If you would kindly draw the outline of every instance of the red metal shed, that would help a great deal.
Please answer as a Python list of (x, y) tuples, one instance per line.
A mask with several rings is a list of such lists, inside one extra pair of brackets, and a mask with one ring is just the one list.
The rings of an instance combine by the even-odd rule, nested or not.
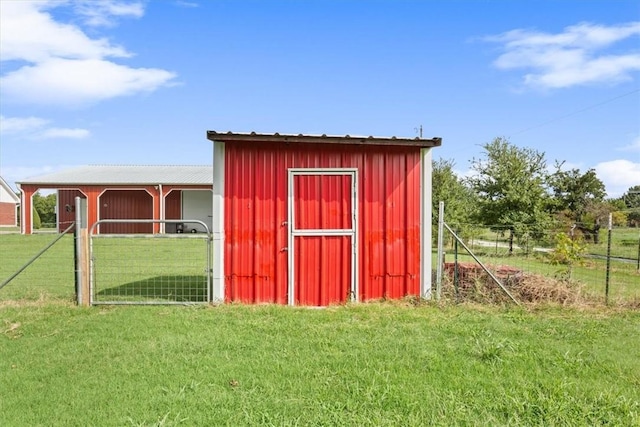
[(398, 298), (409, 295), (429, 297), (431, 288), (430, 260), (431, 242), (431, 148), (441, 145), (441, 139), (319, 136), (242, 133), (218, 133), (210, 130), (206, 136), (214, 143), (213, 180), (214, 254), (213, 295), (218, 301), (267, 302), (295, 305), (325, 306), (330, 304), (384, 298)]

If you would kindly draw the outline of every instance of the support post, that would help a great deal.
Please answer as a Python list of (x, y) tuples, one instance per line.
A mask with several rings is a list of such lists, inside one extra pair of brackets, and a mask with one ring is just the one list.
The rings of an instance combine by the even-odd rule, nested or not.
[(443, 273), (444, 253), (443, 244), (444, 246), (444, 235), (443, 237), (444, 229), (444, 201), (439, 201), (438, 224), (437, 256), (436, 281), (436, 299), (440, 300), (441, 296), (442, 282)]
[(433, 173), (432, 156), (431, 148), (423, 148), (421, 151), (421, 197), (420, 240), (421, 238), (420, 247), (420, 296), (424, 299), (431, 299), (432, 295), (432, 192), (432, 177)]
[(213, 193), (212, 198), (213, 202), (212, 213), (213, 216), (212, 221), (212, 281), (210, 293), (211, 297), (211, 302), (218, 303), (224, 302), (225, 298), (225, 271), (224, 267), (225, 235), (225, 219), (224, 198), (225, 194), (224, 190), (225, 182), (225, 145), (223, 142), (213, 141)]
[(82, 199), (79, 197), (75, 197), (75, 236), (76, 240), (75, 244), (76, 256), (76, 274), (77, 304), (83, 306), (89, 306), (91, 301), (90, 288), (89, 243), (87, 225), (87, 219), (83, 218)]

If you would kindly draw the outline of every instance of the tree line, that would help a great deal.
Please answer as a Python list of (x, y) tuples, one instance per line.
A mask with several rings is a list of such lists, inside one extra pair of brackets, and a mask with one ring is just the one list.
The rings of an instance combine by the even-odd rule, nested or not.
[(598, 178), (594, 169), (583, 172), (576, 168), (564, 168), (564, 162), (555, 161), (553, 166), (549, 168), (544, 153), (533, 149), (516, 147), (507, 138), (499, 137), (482, 146), (483, 156), (471, 159), (471, 174), (466, 177), (459, 177), (454, 171), (454, 160), (440, 159), (433, 163), (433, 196), (434, 226), (438, 221), (438, 205), (441, 200), (445, 203), (445, 221), (463, 234), (469, 234), (474, 226), (481, 226), (508, 233), (512, 249), (513, 241), (528, 236), (542, 235), (546, 230), (562, 228), (571, 233), (578, 233), (586, 239), (598, 243), (598, 229), (607, 226), (609, 213), (613, 213), (613, 223), (618, 226), (640, 227), (640, 184), (631, 187), (620, 198), (607, 198), (604, 183)]

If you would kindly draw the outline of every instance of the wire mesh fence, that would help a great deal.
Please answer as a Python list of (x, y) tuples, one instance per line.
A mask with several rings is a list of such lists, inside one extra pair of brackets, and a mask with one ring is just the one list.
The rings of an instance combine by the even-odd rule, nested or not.
[[(598, 298), (616, 300), (640, 300), (640, 228), (613, 227), (610, 231), (606, 229), (594, 230), (588, 235), (572, 229), (556, 228), (552, 229), (520, 228), (512, 235), (509, 227), (485, 227), (478, 225), (467, 225), (453, 230), (462, 236), (467, 246), (486, 264), (509, 275), (521, 273), (533, 274), (581, 285), (584, 291)], [(445, 266), (449, 266), (448, 275), (452, 275), (452, 265), (456, 262), (464, 268), (472, 269), (473, 259), (460, 247), (456, 250), (455, 241), (450, 233), (445, 233), (445, 243), (446, 247)]]
[[(0, 284), (6, 285), (0, 288), (0, 302), (11, 300), (28, 300), (57, 299), (73, 301), (76, 293), (75, 285), (74, 237), (72, 233), (62, 236), (55, 234), (46, 234), (22, 235), (15, 233), (2, 233), (0, 237)], [(27, 265), (38, 253), (49, 245), (52, 245), (31, 263)], [(25, 269), (12, 278), (21, 268)]]
[(210, 242), (207, 234), (192, 234), (120, 235), (102, 234), (91, 236), (91, 273), (92, 304), (164, 304), (205, 303), (209, 301), (210, 271)]

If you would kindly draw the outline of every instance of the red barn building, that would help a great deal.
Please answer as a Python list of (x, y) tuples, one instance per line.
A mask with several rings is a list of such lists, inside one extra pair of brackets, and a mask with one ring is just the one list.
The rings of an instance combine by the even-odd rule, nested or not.
[(431, 148), (441, 145), (441, 139), (319, 136), (242, 133), (218, 133), (210, 130), (206, 135), (213, 143), (213, 257), (213, 298), (218, 301), (263, 302), (296, 305), (322, 306), (349, 301), (361, 301), (383, 298), (399, 298), (410, 295), (429, 297), (431, 290)]
[[(199, 219), (206, 223), (211, 224), (212, 176), (212, 166), (197, 166), (108, 165), (104, 166), (85, 166), (61, 171), (24, 180), (18, 183), (20, 189), (23, 209), (21, 209), (21, 230), (23, 234), (31, 234), (33, 230), (31, 214), (32, 210), (32, 197), (40, 189), (57, 190), (57, 228), (61, 232), (75, 221), (75, 196), (86, 199), (86, 211), (82, 215), (87, 218), (88, 229), (100, 219), (154, 219), (158, 220), (171, 219)], [(158, 233), (164, 231), (161, 224), (143, 223), (115, 224), (101, 224), (99, 233)], [(166, 224), (166, 231), (171, 232), (175, 224)]]

